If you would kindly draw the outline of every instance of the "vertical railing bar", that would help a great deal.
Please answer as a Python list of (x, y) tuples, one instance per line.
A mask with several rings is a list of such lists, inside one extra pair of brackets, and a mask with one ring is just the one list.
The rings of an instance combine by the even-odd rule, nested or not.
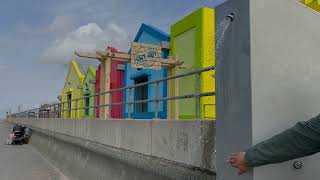
[(49, 108), (48, 118), (51, 118), (52, 114), (52, 105), (50, 105)]
[(79, 114), (80, 112), (79, 118), (82, 117), (84, 117), (86, 112), (86, 108), (85, 110), (86, 107), (86, 103), (85, 105), (86, 101), (86, 99), (87, 97), (89, 102), (88, 113), (89, 111), (88, 116), (90, 115), (90, 98), (88, 96), (84, 96), (81, 100), (82, 100), (82, 107), (79, 107)]
[(55, 104), (51, 105), (53, 110), (52, 110), (51, 114), (51, 118), (55, 118), (56, 114), (55, 116), (55, 105), (53, 105)]
[(57, 104), (56, 107), (56, 118), (59, 118), (59, 104)]
[(61, 118), (64, 118), (64, 106), (65, 102), (62, 102), (61, 106), (62, 104), (61, 109)]
[(61, 104), (62, 100), (59, 105), (60, 115), (59, 113), (59, 118), (63, 118), (62, 111), (62, 102)]
[(53, 105), (50, 105), (49, 117), (52, 118), (53, 114), (54, 115), (53, 111), (54, 109)]
[(109, 107), (108, 111), (109, 109), (109, 119), (112, 119), (112, 113), (111, 115), (112, 109), (112, 104), (111, 106), (112, 102), (112, 92), (109, 92), (109, 103), (108, 101), (109, 104), (108, 109)]
[[(99, 120), (101, 117), (102, 111), (101, 110), (101, 106), (98, 107), (99, 115)], [(101, 105), (102, 101), (101, 95), (99, 95), (99, 105)]]
[(92, 115), (93, 118), (96, 117), (96, 104), (97, 100), (96, 96), (93, 96), (93, 117)]
[(58, 118), (58, 105), (56, 105), (58, 104), (54, 105), (54, 110), (55, 108), (54, 112), (55, 110), (55, 118)]
[(201, 99), (200, 95), (201, 81), (200, 83), (201, 79), (200, 72), (196, 74), (196, 117), (197, 121), (200, 121), (200, 97)]
[[(129, 103), (127, 104), (128, 108), (127, 106), (128, 112), (128, 117), (130, 120), (131, 116), (131, 103)], [(131, 102), (131, 98), (132, 88), (129, 88), (128, 91), (128, 102)]]
[[(68, 105), (67, 103), (68, 109), (68, 118), (71, 118), (72, 113), (71, 108), (72, 110), (72, 101), (68, 100)], [(70, 107), (69, 105), (70, 103)]]
[(157, 119), (158, 118), (159, 106), (159, 81), (156, 82), (156, 88), (155, 86), (156, 90), (156, 94), (155, 105), (155, 118)]
[[(78, 99), (76, 99), (75, 102), (75, 118), (79, 117), (78, 116)], [(71, 105), (71, 107), (72, 107), (72, 106)]]

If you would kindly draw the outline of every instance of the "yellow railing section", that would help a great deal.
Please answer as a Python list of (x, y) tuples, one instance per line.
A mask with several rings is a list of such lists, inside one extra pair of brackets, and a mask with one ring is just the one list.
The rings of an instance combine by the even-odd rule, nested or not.
[(319, 12), (320, 12), (320, 0), (302, 0), (301, 2), (307, 6)]

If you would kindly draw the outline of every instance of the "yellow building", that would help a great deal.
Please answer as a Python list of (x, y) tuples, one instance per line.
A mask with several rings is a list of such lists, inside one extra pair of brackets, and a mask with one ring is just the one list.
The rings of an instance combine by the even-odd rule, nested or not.
[(73, 101), (78, 98), (83, 97), (83, 87), (84, 75), (78, 64), (75, 60), (72, 60), (70, 64), (69, 68), (64, 85), (64, 86), (61, 93), (61, 99), (63, 103), (62, 109), (65, 111), (61, 114), (63, 114), (63, 118), (74, 118), (78, 117), (79, 118), (83, 117), (83, 109), (75, 110), (76, 107), (81, 108), (83, 108), (83, 100)]
[(301, 2), (307, 6), (319, 12), (320, 12), (320, 0), (302, 0)]
[[(171, 71), (171, 75), (184, 73), (215, 65), (215, 44), (214, 9), (204, 7), (192, 13), (171, 26), (171, 45), (170, 56), (176, 56), (186, 64), (187, 68), (176, 69)], [(175, 101), (169, 102), (168, 114), (171, 119), (194, 119), (196, 116), (196, 103), (195, 99), (185, 99), (174, 102)], [(179, 78), (175, 84), (171, 83), (168, 88), (169, 95), (174, 96), (192, 94), (196, 93), (196, 75), (182, 78)], [(216, 116), (215, 97), (202, 97), (200, 101), (200, 119), (215, 119)], [(200, 92), (202, 93), (215, 91), (215, 82), (212, 70), (201, 74), (201, 85)]]

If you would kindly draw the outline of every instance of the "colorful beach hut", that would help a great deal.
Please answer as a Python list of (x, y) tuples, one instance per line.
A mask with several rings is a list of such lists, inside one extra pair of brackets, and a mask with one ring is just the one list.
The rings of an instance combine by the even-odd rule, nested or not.
[(83, 84), (84, 76), (77, 62), (78, 61), (72, 60), (70, 64), (69, 68), (64, 85), (64, 86), (61, 93), (61, 99), (63, 103), (62, 108), (65, 111), (61, 114), (63, 114), (63, 118), (69, 118), (82, 117), (83, 113), (83, 109), (75, 110), (73, 110), (77, 107), (82, 109), (83, 105), (82, 101), (74, 101), (74, 100), (83, 96), (83, 92), (82, 87), (83, 89)]
[[(204, 7), (192, 13), (171, 26), (171, 44), (170, 55), (176, 56), (183, 61), (187, 68), (177, 68), (169, 73), (176, 74), (186, 73), (201, 68), (212, 66), (215, 64), (215, 50), (214, 9)], [(170, 102), (170, 107), (168, 108), (170, 112), (170, 117), (174, 119), (192, 119), (196, 118), (196, 104), (195, 99), (183, 99), (185, 100), (174, 101)], [(187, 76), (189, 77), (180, 78), (176, 84), (170, 83), (168, 91), (169, 91), (170, 96), (174, 96), (192, 94), (196, 92), (196, 76)], [(215, 97), (202, 97), (200, 103), (200, 117), (203, 119), (215, 119)], [(214, 72), (211, 71), (201, 74), (201, 87), (200, 89), (201, 93), (215, 91), (215, 87)]]
[[(87, 88), (85, 84), (84, 83), (85, 77), (88, 76), (87, 71), (94, 71), (94, 70), (97, 65), (98, 64), (92, 61), (85, 61), (77, 62), (76, 60), (72, 60), (70, 64), (69, 68), (64, 85), (64, 86), (61, 92), (61, 100), (63, 103), (62, 107), (61, 107), (63, 111), (62, 116), (64, 118), (83, 118), (84, 116), (84, 107), (85, 99), (77, 99), (79, 98), (83, 98), (83, 94), (89, 92), (89, 88), (92, 88), (92, 86)], [(89, 66), (91, 66), (91, 70), (87, 70)], [(87, 79), (89, 82), (89, 77)], [(88, 84), (87, 82), (88, 86), (91, 86)]]
[(84, 98), (83, 103), (84, 107), (83, 114), (84, 118), (94, 118), (95, 116), (95, 109), (93, 108), (91, 108), (95, 106), (95, 99), (94, 95), (92, 98), (91, 96), (95, 94), (96, 75), (96, 69), (94, 66), (90, 65), (89, 64), (85, 75), (83, 86), (83, 94)]
[[(124, 82), (125, 87), (156, 80), (167, 76), (167, 71), (165, 68), (160, 70), (145, 69), (133, 68), (130, 63), (125, 65)], [(170, 38), (168, 34), (150, 25), (142, 24), (135, 37), (134, 42), (156, 45), (160, 45), (162, 41), (170, 41)], [(155, 103), (151, 102), (144, 103), (133, 104), (129, 109), (125, 104), (123, 108), (124, 110), (123, 117), (128, 119), (128, 108), (130, 111), (130, 118), (141, 119), (151, 119), (155, 117)], [(135, 100), (135, 101), (147, 99), (151, 99), (155, 98), (156, 94), (155, 84), (147, 85), (135, 88), (132, 93), (133, 97), (129, 100)], [(158, 117), (163, 119), (167, 118), (167, 106), (166, 102), (159, 102), (159, 110)], [(167, 97), (167, 83), (162, 81), (159, 85), (159, 97)], [(162, 50), (162, 58), (166, 58), (168, 55), (168, 50)], [(128, 91), (124, 91), (124, 101), (128, 101), (129, 97)]]
[[(123, 87), (124, 79), (124, 62), (117, 61), (113, 60), (112, 62), (111, 60), (110, 77), (110, 90), (118, 89)], [(115, 105), (111, 107), (111, 118), (122, 118), (123, 110), (122, 105)], [(111, 102), (112, 104), (117, 103), (119, 103), (123, 101), (123, 91), (115, 91), (117, 92), (112, 92), (111, 96)], [(100, 93), (101, 91), (100, 86), (101, 88), (101, 65), (99, 65), (96, 71), (96, 84), (95, 89), (96, 93)], [(112, 47), (108, 47), (106, 51), (110, 50), (112, 52), (119, 52), (116, 48)], [(100, 106), (100, 98), (98, 95), (96, 99), (96, 104)], [(99, 117), (100, 111), (99, 107), (97, 110), (96, 108), (96, 117), (100, 118)]]

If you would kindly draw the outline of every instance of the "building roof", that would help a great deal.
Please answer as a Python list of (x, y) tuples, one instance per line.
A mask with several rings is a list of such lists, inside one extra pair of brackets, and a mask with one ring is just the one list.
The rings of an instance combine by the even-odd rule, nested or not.
[(97, 67), (91, 66), (93, 65), (88, 65), (86, 72), (84, 75), (85, 75), (84, 80), (85, 82), (88, 77), (88, 74), (92, 74), (90, 75), (95, 78), (96, 77), (96, 73)]
[[(170, 41), (170, 35), (167, 33), (151, 25), (150, 25), (143, 23), (142, 23), (135, 37), (134, 42), (139, 42), (140, 39), (143, 32), (147, 32), (151, 35), (155, 37), (160, 41)], [(131, 47), (128, 52), (130, 55), (131, 51)]]
[(90, 59), (80, 59), (82, 60), (77, 60), (78, 66), (82, 74), (85, 75), (87, 72), (89, 66), (91, 66), (95, 68), (97, 68), (100, 63), (98, 60)]
[(149, 33), (161, 40), (164, 41), (170, 41), (170, 35), (155, 27), (154, 26), (143, 23), (142, 23), (134, 40), (134, 42), (137, 42), (144, 31)]
[(83, 83), (83, 81), (87, 72), (88, 67), (91, 66), (91, 68), (95, 68), (98, 67), (99, 63), (99, 61), (97, 60), (91, 60), (83, 59), (79, 60), (72, 60), (70, 63), (69, 69), (67, 74), (63, 88), (64, 90), (68, 81), (68, 79), (71, 68), (74, 68), (79, 79), (79, 82), (82, 83)]

